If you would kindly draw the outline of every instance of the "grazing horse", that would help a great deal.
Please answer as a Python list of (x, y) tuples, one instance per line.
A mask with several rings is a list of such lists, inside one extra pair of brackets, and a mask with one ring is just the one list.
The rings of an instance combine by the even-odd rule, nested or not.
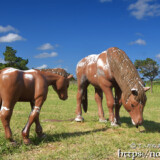
[[(85, 112), (87, 112), (88, 103), (87, 100), (87, 88), (89, 84), (93, 85), (95, 89), (95, 100), (98, 106), (99, 122), (106, 122), (106, 119), (104, 118), (104, 114), (102, 106), (103, 92), (104, 92), (106, 98), (107, 104), (109, 111), (109, 120), (111, 121), (111, 125), (116, 125), (120, 124), (120, 120), (119, 111), (122, 104), (123, 104), (124, 108), (128, 111), (131, 117), (133, 124), (137, 126), (142, 124), (143, 118), (143, 109), (146, 103), (146, 99), (145, 91), (149, 90), (149, 87), (144, 87), (143, 82), (139, 76), (137, 71), (133, 64), (128, 57), (125, 52), (118, 48), (112, 47), (98, 55), (90, 55), (82, 59), (77, 65), (76, 73), (77, 75), (78, 86), (77, 101), (76, 115), (75, 121), (83, 121), (81, 106), (82, 105)], [(112, 88), (115, 88), (115, 98), (112, 92)], [(114, 107), (115, 109), (115, 115), (114, 112)]]
[(35, 130), (37, 134), (39, 137), (43, 136), (42, 128), (39, 121), (39, 116), (41, 108), (43, 104), (47, 97), (48, 90), (48, 86), (51, 85), (58, 95), (61, 100), (66, 100), (68, 96), (67, 89), (68, 91), (69, 83), (69, 79), (73, 77), (73, 75), (69, 75), (65, 70), (58, 68), (60, 69), (55, 69), (43, 71), (38, 70), (34, 69), (23, 71), (17, 69), (11, 68), (6, 68), (0, 71), (0, 103), (1, 103), (0, 107), (1, 111), (0, 114), (2, 123), (5, 131), (5, 135), (6, 139), (7, 139), (14, 143), (13, 139), (12, 138), (12, 133), (10, 127), (10, 121), (14, 107), (17, 101), (28, 102), (30, 102), (32, 110), (29, 116), (28, 121), (26, 125), (22, 131), (22, 134), (23, 140), (25, 144), (29, 144), (30, 143), (29, 134), (30, 128), (33, 122), (35, 122), (36, 126)]

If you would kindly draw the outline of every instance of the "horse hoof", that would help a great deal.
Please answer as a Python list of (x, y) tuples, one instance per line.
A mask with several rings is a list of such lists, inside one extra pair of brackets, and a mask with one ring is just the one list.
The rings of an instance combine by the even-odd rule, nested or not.
[(25, 138), (24, 137), (23, 142), (25, 145), (30, 145), (31, 143), (30, 139), (29, 138)]
[(115, 119), (114, 117), (114, 121), (111, 121), (111, 126), (116, 127), (117, 127), (121, 125), (120, 121), (117, 121), (116, 117)]
[(121, 126), (121, 122), (119, 121), (116, 123), (120, 126)]
[(9, 142), (11, 146), (16, 147), (17, 146), (17, 142), (12, 139), (10, 139)]
[(107, 120), (105, 119), (99, 119), (99, 122), (103, 123), (107, 123)]
[(119, 125), (115, 123), (111, 122), (111, 126), (114, 127), (118, 127)]
[(15, 147), (17, 146), (17, 142), (16, 141), (12, 141), (11, 144), (14, 148)]
[(111, 122), (111, 126), (114, 127), (118, 127), (120, 125), (114, 122)]
[(39, 136), (38, 137), (42, 139), (46, 138), (46, 134), (42, 133), (37, 135)]
[(76, 122), (83, 122), (84, 120), (84, 118), (82, 116), (78, 115), (75, 119)]

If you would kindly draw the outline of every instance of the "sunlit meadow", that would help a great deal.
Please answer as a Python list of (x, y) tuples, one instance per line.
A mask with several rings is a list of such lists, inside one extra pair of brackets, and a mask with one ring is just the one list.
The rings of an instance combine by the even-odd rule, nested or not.
[[(120, 113), (122, 125), (118, 127), (111, 127), (110, 122), (104, 123), (98, 122), (98, 109), (94, 97), (94, 88), (89, 85), (88, 92), (88, 112), (83, 114), (85, 121), (82, 123), (78, 123), (73, 120), (75, 118), (76, 100), (77, 85), (75, 83), (71, 83), (69, 89), (69, 98), (65, 101), (61, 101), (53, 90), (49, 88), (48, 97), (41, 110), (40, 119), (43, 130), (46, 135), (45, 139), (39, 139), (35, 133), (35, 125), (33, 124), (31, 128), (30, 135), (33, 144), (27, 146), (22, 143), (21, 131), (26, 123), (31, 109), (29, 103), (17, 103), (14, 109), (14, 112), (11, 121), (11, 126), (13, 137), (17, 141), (17, 146), (13, 146), (4, 139), (4, 132), (1, 122), (0, 125), (0, 159), (8, 159), (25, 160), (30, 159), (34, 160), (57, 159), (69, 160), (96, 159), (98, 160), (103, 159), (125, 159), (123, 152), (143, 153), (147, 155), (139, 155), (139, 159), (143, 156), (150, 156), (149, 153), (152, 152), (158, 153), (160, 150), (160, 85), (155, 83), (152, 95), (148, 90), (147, 97), (147, 103), (144, 112), (144, 124), (137, 129), (137, 128), (132, 125), (130, 116), (122, 105)], [(103, 101), (103, 107), (105, 112), (105, 116), (108, 120), (108, 111), (105, 98)], [(128, 159), (132, 159), (134, 155), (127, 155)]]

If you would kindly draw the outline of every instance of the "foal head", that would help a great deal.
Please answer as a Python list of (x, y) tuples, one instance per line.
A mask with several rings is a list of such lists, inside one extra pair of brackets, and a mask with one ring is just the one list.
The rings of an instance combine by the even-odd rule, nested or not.
[(144, 92), (142, 94), (137, 91), (137, 90), (133, 88), (131, 92), (131, 94), (128, 98), (126, 102), (124, 99), (123, 92), (122, 95), (122, 101), (124, 108), (128, 111), (130, 115), (132, 120), (132, 124), (136, 126), (137, 128), (140, 124), (141, 126), (143, 122), (143, 110), (147, 99), (145, 93), (147, 91), (151, 88), (149, 87), (144, 87)]
[(68, 93), (69, 81), (73, 76), (74, 75), (69, 75), (64, 69), (58, 68), (57, 69), (53, 69), (52, 72), (52, 73), (56, 73), (55, 74), (59, 75), (59, 76), (58, 80), (57, 80), (55, 85), (52, 85), (53, 88), (56, 92), (61, 100), (66, 100), (68, 97)]

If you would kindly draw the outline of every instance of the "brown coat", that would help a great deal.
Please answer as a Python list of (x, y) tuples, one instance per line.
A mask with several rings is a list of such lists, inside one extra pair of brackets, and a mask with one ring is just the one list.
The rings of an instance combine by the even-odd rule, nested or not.
[[(18, 101), (30, 102), (32, 109), (32, 111), (30, 115), (27, 123), (22, 132), (23, 139), (26, 144), (30, 143), (29, 137), (29, 133), (30, 127), (34, 121), (36, 124), (36, 131), (39, 136), (42, 136), (42, 128), (39, 121), (39, 116), (40, 110), (43, 104), (47, 97), (48, 90), (48, 86), (51, 85), (57, 93), (60, 99), (65, 100), (69, 97), (68, 96), (67, 90), (69, 85), (69, 80), (72, 76), (73, 75), (64, 76), (58, 74), (53, 71), (47, 71), (33, 70), (22, 71), (17, 69), (11, 68), (6, 68), (0, 71), (0, 93), (1, 113), (0, 111), (1, 119), (2, 123), (5, 130), (5, 134), (7, 139), (8, 139), (13, 142), (10, 126), (10, 120), (13, 110), (15, 103)], [(64, 72), (64, 70), (62, 69), (58, 69), (59, 73)]]

